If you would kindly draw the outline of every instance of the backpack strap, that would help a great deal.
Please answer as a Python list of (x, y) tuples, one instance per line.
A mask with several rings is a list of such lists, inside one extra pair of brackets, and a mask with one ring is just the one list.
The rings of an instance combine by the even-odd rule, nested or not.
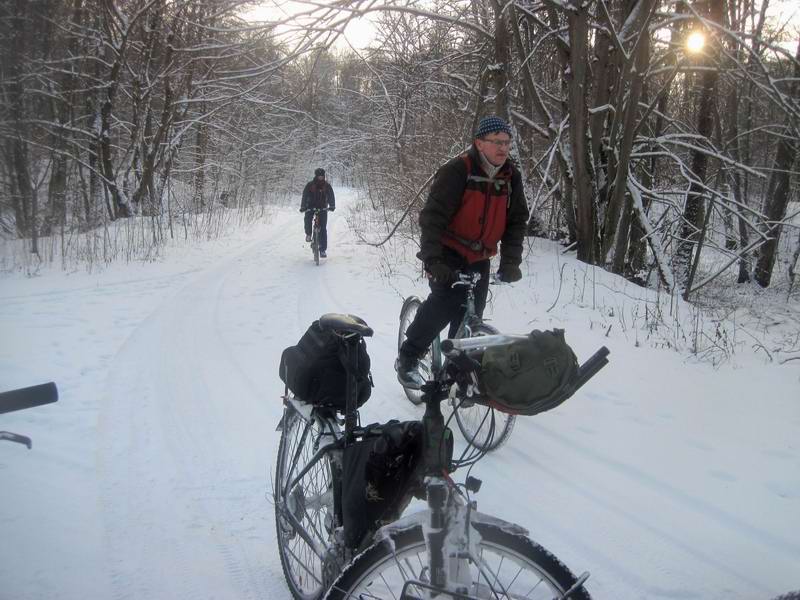
[(472, 162), (471, 157), (467, 151), (460, 156), (465, 163), (467, 168), (467, 182), (472, 181), (479, 183), (486, 183), (493, 184), (498, 192), (503, 185), (507, 186), (508, 193), (507, 200), (507, 210), (510, 208), (512, 192), (511, 177), (503, 178), (490, 178), (472, 174)]

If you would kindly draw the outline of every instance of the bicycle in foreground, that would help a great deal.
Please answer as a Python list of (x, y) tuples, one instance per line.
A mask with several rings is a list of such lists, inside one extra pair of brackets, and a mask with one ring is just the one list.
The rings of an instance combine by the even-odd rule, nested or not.
[[(0, 393), (0, 414), (22, 410), (55, 402), (59, 399), (56, 384), (51, 382), (44, 384), (38, 385)], [(0, 431), (0, 441), (7, 441), (19, 443), (25, 445), (28, 449), (32, 449), (32, 440), (26, 436), (5, 431)]]
[[(452, 436), (440, 408), (453, 386), (476, 387), (480, 364), (475, 358), (490, 347), (508, 344), (524, 336), (495, 335), (443, 341), (440, 347), (449, 365), (430, 378), (421, 389), (425, 413), (421, 420), (409, 422), (403, 431), (417, 430), (416, 445), (409, 444), (404, 454), (393, 456), (380, 476), (393, 472), (389, 486), (375, 489), (374, 480), (367, 480), (365, 493), (383, 502), (381, 511), (365, 510), (354, 519), (348, 507), (348, 451), (372, 439), (386, 440), (386, 429), (397, 428), (397, 423), (363, 427), (358, 422), (355, 376), (349, 374), (343, 416), (333, 409), (309, 405), (286, 390), (274, 489), (277, 536), (282, 567), (291, 592), (299, 600), (313, 600), (324, 597), (330, 600), (380, 599), (420, 600), (434, 597), (460, 600), (563, 599), (590, 600), (584, 585), (589, 573), (577, 577), (551, 553), (527, 537), (526, 529), (480, 512), (470, 496), (480, 488), (480, 480), (468, 476), (464, 484), (456, 484), (450, 475), (455, 469), (473, 464), (482, 456), (452, 460)], [(350, 374), (360, 339), (373, 334), (365, 322), (353, 316), (331, 314), (321, 317), (319, 325), (340, 337)], [(562, 402), (607, 364), (608, 350), (603, 347), (581, 367), (562, 393)], [(399, 518), (412, 496), (427, 499), (428, 511)], [(391, 471), (396, 464), (404, 465), (406, 469)]]
[(317, 266), (320, 262), (320, 236), (321, 232), (320, 213), (327, 212), (327, 208), (310, 208), (306, 210), (313, 212), (312, 230), (311, 241), (310, 243), (314, 261)]
[[(479, 450), (490, 451), (500, 447), (509, 437), (514, 427), (515, 416), (477, 403), (462, 395), (454, 395), (449, 400), (459, 429), (467, 442)], [(477, 314), (475, 304), (475, 288), (481, 276), (477, 273), (457, 273), (457, 278), (452, 287), (464, 286), (466, 293), (465, 311), (454, 338), (463, 338), (500, 334), (497, 329), (483, 321)], [(440, 336), (437, 337), (424, 356), (419, 361), (420, 372), (424, 379), (431, 379), (444, 368), (447, 357), (442, 353)], [(406, 331), (414, 319), (422, 303), (421, 299), (415, 296), (410, 296), (405, 299), (401, 309), (398, 336), (398, 353), (406, 337)], [(408, 399), (415, 404), (421, 404), (423, 391), (404, 386), (404, 391)]]

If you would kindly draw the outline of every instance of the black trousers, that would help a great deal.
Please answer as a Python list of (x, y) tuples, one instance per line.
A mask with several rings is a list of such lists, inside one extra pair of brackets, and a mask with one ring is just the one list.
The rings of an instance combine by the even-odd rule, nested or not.
[[(406, 339), (402, 345), (400, 352), (411, 357), (418, 358), (422, 356), (442, 329), (449, 323), (448, 337), (453, 337), (456, 333), (465, 312), (466, 289), (462, 286), (443, 285), (430, 281), (431, 292), (419, 309), (414, 320), (406, 332)], [(455, 270), (480, 273), (481, 277), (475, 288), (475, 306), (478, 316), (482, 317), (488, 293), (490, 261), (486, 260), (468, 264), (460, 255), (446, 248), (444, 258), (446, 263)]]
[[(325, 252), (327, 248), (327, 211), (323, 211), (319, 213), (320, 230), (319, 241), (319, 248), (320, 252)], [(305, 233), (308, 237), (312, 235), (313, 217), (313, 211), (306, 211), (304, 215), (304, 221)]]

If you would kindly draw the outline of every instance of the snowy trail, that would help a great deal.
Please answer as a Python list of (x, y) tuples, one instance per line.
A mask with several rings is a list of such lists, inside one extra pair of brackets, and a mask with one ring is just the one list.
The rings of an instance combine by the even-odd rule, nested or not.
[[(0, 534), (0, 582), (0, 599), (288, 599), (275, 544), (270, 488), (283, 388), (277, 375), (280, 354), (323, 312), (349, 312), (364, 318), (377, 333), (368, 342), (376, 388), (361, 413), (364, 422), (417, 418), (419, 409), (407, 403), (393, 376), (397, 318), (403, 295), (426, 293), (408, 265), (393, 265), (393, 280), (380, 276), (380, 254), (354, 241), (346, 221), (350, 193), (341, 193), (340, 208), (329, 216), (330, 258), (314, 266), (296, 209), (277, 210), (270, 222), (229, 244), (159, 266), (127, 267), (98, 276), (0, 282), (0, 337), (15, 343), (0, 345), (0, 387), (9, 388), (46, 378), (58, 381), (62, 399), (54, 407), (3, 416), (2, 427), (33, 436), (34, 452), (0, 445), (0, 481), (4, 481)], [(717, 370), (687, 363), (677, 354), (633, 345), (588, 325), (585, 311), (544, 313), (557, 292), (546, 275), (554, 266), (545, 249), (530, 255), (524, 280), (514, 287), (496, 289), (489, 314), (504, 332), (566, 326), (567, 338), (583, 359), (603, 343), (612, 347), (611, 366), (572, 400), (550, 413), (518, 421), (510, 442), (478, 464), (472, 473), (485, 481), (478, 499), (480, 509), (518, 523), (577, 572), (591, 570), (589, 588), (596, 599), (764, 600), (799, 583), (800, 469), (796, 433), (800, 425), (796, 377), (791, 370), (755, 365)], [(770, 389), (769, 409), (759, 410), (755, 390)]]
[(297, 222), (285, 222), (296, 214), (282, 214), (257, 242), (240, 254), (213, 266), (145, 320), (112, 361), (120, 367), (108, 388), (109, 424), (130, 423), (123, 433), (113, 426), (102, 429), (104, 452), (114, 457), (105, 496), (109, 537), (120, 547), (111, 554), (121, 557), (113, 572), (119, 597), (187, 598), (203, 597), (276, 598), (286, 594), (274, 545), (271, 511), (265, 499), (268, 469), (273, 464), (274, 432), (281, 408), (274, 379), (281, 350), (287, 345), (286, 331), (299, 331), (319, 314), (319, 298), (326, 298), (326, 267), (309, 269), (310, 255), (305, 245), (299, 244)]
[[(273, 432), (282, 412), (279, 398), (282, 388), (275, 383), (280, 352), (323, 312), (354, 310), (336, 289), (342, 276), (357, 284), (364, 274), (346, 260), (347, 244), (332, 245), (331, 258), (316, 268), (298, 230), (297, 215), (286, 211), (248, 249), (205, 270), (143, 321), (111, 361), (116, 366), (104, 397), (100, 431), (105, 486), (102, 503), (110, 556), (118, 557), (111, 566), (114, 595), (118, 598), (190, 598), (203, 597), (288, 598), (275, 548), (271, 509), (265, 497), (278, 439)], [(347, 224), (332, 214), (329, 224), (332, 241)]]

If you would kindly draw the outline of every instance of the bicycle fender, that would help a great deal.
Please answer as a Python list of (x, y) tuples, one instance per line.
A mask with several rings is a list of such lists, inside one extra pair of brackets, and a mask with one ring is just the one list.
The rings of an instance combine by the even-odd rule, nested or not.
[[(313, 406), (307, 403), (300, 401), (292, 396), (283, 396), (284, 404), (287, 410), (291, 410), (297, 413), (306, 421), (310, 421), (312, 417)], [(283, 427), (284, 417), (282, 416), (277, 425), (275, 431), (281, 431)]]
[[(418, 527), (428, 528), (430, 521), (430, 510), (423, 511), (404, 516), (397, 520), (380, 528), (374, 535), (373, 540), (376, 543), (385, 540), (390, 542), (398, 533)], [(476, 511), (471, 511), (470, 518), (470, 523), (484, 524), (493, 526), (507, 532), (515, 535), (528, 536), (528, 530), (519, 525), (509, 522), (497, 517)]]
[(422, 300), (418, 297), (413, 295), (405, 298), (403, 304), (401, 308), (400, 315), (404, 313), (408, 304), (415, 303), (422, 303)]

